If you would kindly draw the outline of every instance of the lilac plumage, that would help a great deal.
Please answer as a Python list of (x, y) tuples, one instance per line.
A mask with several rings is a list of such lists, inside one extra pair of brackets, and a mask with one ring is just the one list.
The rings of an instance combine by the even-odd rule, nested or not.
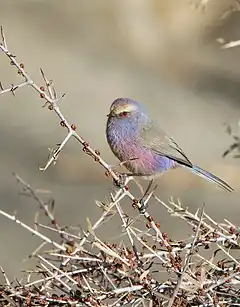
[(170, 169), (182, 166), (190, 170), (194, 173), (211, 182), (213, 182), (225, 190), (230, 191), (234, 190), (228, 184), (219, 178), (197, 166), (192, 164), (178, 144), (160, 128), (156, 122), (151, 119), (145, 107), (141, 104), (128, 98), (118, 98), (112, 103), (108, 117), (106, 132), (107, 140), (110, 147), (115, 156), (119, 159), (130, 172), (133, 176), (141, 176), (149, 180), (164, 173)]

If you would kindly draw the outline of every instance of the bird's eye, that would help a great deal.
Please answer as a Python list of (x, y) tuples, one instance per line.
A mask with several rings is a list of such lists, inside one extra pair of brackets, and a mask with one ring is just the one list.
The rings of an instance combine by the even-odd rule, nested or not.
[(120, 115), (118, 116), (122, 117), (126, 117), (128, 114), (128, 112), (124, 111), (118, 114)]

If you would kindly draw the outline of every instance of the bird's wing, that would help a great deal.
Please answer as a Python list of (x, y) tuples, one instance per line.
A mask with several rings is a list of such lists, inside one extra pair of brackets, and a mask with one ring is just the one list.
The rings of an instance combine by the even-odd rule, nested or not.
[(141, 129), (140, 134), (140, 138), (142, 145), (146, 148), (150, 149), (160, 155), (166, 156), (167, 157), (179, 163), (187, 166), (192, 167), (192, 164), (183, 151), (174, 140), (174, 139), (169, 136), (153, 121), (150, 121), (144, 125)]

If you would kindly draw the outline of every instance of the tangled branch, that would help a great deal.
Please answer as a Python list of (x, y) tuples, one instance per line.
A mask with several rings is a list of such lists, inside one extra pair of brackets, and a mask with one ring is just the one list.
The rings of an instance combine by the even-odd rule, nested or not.
[[(60, 124), (66, 131), (66, 136), (58, 146), (51, 151), (50, 157), (41, 171), (45, 171), (56, 162), (68, 141), (73, 137), (81, 146), (84, 153), (88, 155), (105, 169), (105, 174), (113, 179), (115, 187), (107, 202), (96, 201), (96, 205), (102, 209), (102, 214), (94, 224), (87, 218), (87, 229), (62, 227), (53, 214), (54, 200), (43, 201), (35, 189), (18, 175), (13, 174), (26, 195), (30, 196), (40, 208), (35, 217), (34, 227), (27, 225), (16, 216), (0, 210), (0, 214), (22, 227), (41, 240), (40, 244), (29, 256), (38, 259), (38, 265), (32, 271), (26, 271), (26, 279), (21, 282), (10, 282), (2, 267), (1, 269), (6, 283), (0, 287), (0, 306), (123, 306), (129, 304), (135, 306), (148, 304), (152, 306), (229, 306), (240, 303), (239, 297), (240, 269), (239, 259), (234, 257), (234, 250), (239, 249), (239, 228), (226, 220), (220, 224), (206, 214), (203, 208), (195, 213), (189, 212), (187, 208), (183, 208), (180, 202), (171, 200), (166, 204), (151, 192), (146, 199), (144, 208), (130, 191), (129, 183), (134, 180), (132, 177), (124, 178), (104, 161), (98, 150), (93, 149), (90, 145), (77, 131), (76, 125), (69, 122), (62, 113), (59, 107), (59, 101), (64, 98), (64, 94), (59, 96), (53, 86), (53, 82), (47, 78), (43, 70), (40, 71), (45, 85), (37, 85), (26, 71), (25, 65), (17, 60), (15, 55), (9, 51), (2, 27), (0, 49), (7, 57), (23, 79), (22, 83), (4, 88), (2, 82), (0, 94), (10, 93), (14, 94), (23, 87), (30, 86), (38, 93), (45, 106), (59, 118)], [(192, 235), (185, 240), (177, 241), (161, 230), (160, 223), (156, 222), (146, 209), (146, 204), (152, 199), (167, 210), (170, 215), (181, 220), (192, 228)], [(119, 219), (123, 229), (118, 238), (112, 239), (107, 238), (103, 240), (98, 234), (98, 228), (104, 228), (110, 219)], [(126, 214), (120, 204), (125, 197), (131, 200), (134, 209), (138, 209), (138, 217), (132, 217)], [(48, 217), (49, 225), (41, 222), (41, 212)], [(212, 249), (209, 257), (203, 252), (208, 249)]]

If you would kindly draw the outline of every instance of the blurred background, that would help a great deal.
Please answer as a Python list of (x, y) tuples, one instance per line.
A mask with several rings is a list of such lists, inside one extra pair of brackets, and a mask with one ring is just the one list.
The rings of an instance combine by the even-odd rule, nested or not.
[[(223, 159), (222, 154), (232, 141), (224, 129), (224, 123), (230, 123), (237, 131), (237, 123), (240, 116), (240, 48), (222, 50), (217, 39), (221, 38), (227, 41), (240, 39), (240, 3), (236, 0), (218, 0), (198, 1), (178, 0), (86, 1), (0, 0), (0, 22), (4, 27), (9, 49), (25, 64), (26, 70), (38, 84), (42, 84), (39, 68), (44, 70), (49, 79), (53, 79), (58, 93), (67, 93), (60, 103), (61, 110), (70, 122), (76, 124), (79, 132), (95, 148), (99, 149), (103, 158), (111, 164), (117, 162), (107, 145), (105, 137), (106, 114), (112, 101), (118, 97), (130, 97), (146, 104), (165, 130), (175, 138), (191, 160), (219, 176), (234, 187), (235, 192), (230, 195), (194, 175), (183, 170), (170, 172), (158, 180), (157, 195), (166, 202), (170, 196), (177, 198), (193, 212), (205, 202), (207, 212), (219, 222), (225, 218), (239, 224), (240, 161), (229, 156)], [(112, 181), (104, 176), (104, 170), (83, 153), (80, 146), (73, 140), (68, 143), (55, 166), (51, 166), (45, 173), (39, 171), (39, 166), (44, 166), (48, 157), (48, 149), (63, 141), (66, 131), (60, 127), (57, 117), (47, 109), (42, 107), (42, 101), (31, 88), (23, 88), (17, 92), (14, 98), (10, 93), (0, 97), (0, 171), (0, 206), (9, 213), (17, 212), (17, 216), (31, 226), (38, 207), (34, 201), (19, 194), (21, 190), (12, 174), (13, 170), (35, 188), (50, 190), (56, 201), (56, 216), (61, 225), (80, 225), (85, 229), (87, 216), (93, 222), (99, 217), (100, 209), (96, 207), (95, 200), (104, 200), (112, 187)], [(22, 262), (40, 242), (19, 226), (0, 216), (0, 263), (10, 277), (19, 276), (22, 268), (31, 268), (31, 262)], [(189, 232), (182, 222), (169, 216), (165, 209), (152, 201), (149, 206), (150, 213), (161, 222), (162, 229), (175, 239), (186, 237)], [(4, 54), (0, 54), (0, 79), (5, 88), (22, 80)], [(102, 231), (103, 237), (110, 233), (114, 238), (121, 230), (119, 221), (110, 223)], [(136, 215), (127, 199), (123, 206), (130, 215)], [(43, 195), (44, 200), (49, 196)]]

